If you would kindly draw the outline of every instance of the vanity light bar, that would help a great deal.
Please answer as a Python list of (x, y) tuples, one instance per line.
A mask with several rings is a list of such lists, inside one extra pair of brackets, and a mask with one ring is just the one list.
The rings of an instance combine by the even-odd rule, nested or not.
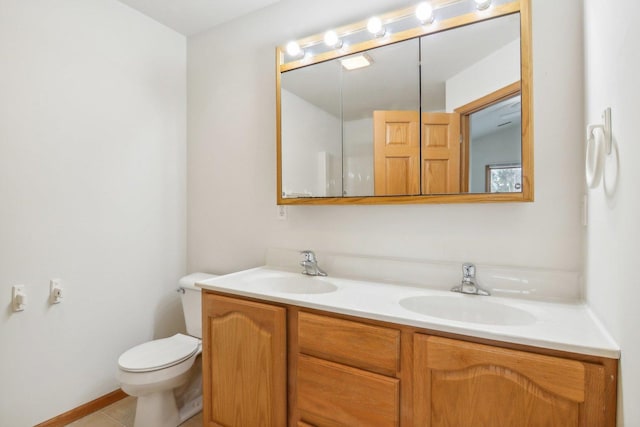
[(334, 30), (330, 30), (325, 33), (324, 38), (324, 43), (329, 47), (334, 49), (338, 49), (342, 47), (343, 43), (339, 36), (337, 34)]
[[(400, 32), (408, 32), (405, 28), (416, 28), (409, 23), (417, 21), (423, 27), (422, 31), (431, 32), (424, 27), (432, 26), (437, 31), (441, 30), (436, 18), (447, 21), (450, 17), (448, 10), (457, 10), (459, 5), (467, 3), (468, 11), (474, 10), (478, 13), (486, 13), (494, 3), (503, 4), (516, 0), (428, 0), (421, 2), (414, 6), (374, 16), (369, 19), (335, 29), (329, 30), (323, 34), (308, 37), (290, 42), (280, 50), (286, 53), (287, 58), (282, 58), (282, 64), (301, 60), (301, 65), (316, 62), (316, 58), (321, 61), (334, 50), (340, 49), (344, 54), (349, 52), (350, 47), (347, 46), (346, 37), (353, 36), (358, 40), (355, 44), (378, 39), (385, 40), (389, 37), (395, 38), (396, 34), (391, 35), (390, 26), (397, 24), (402, 28)], [(366, 33), (370, 34), (368, 39)]]
[(293, 58), (301, 57), (304, 56), (304, 51), (296, 41), (290, 41), (286, 46), (286, 50), (287, 54)]
[(475, 0), (477, 9), (480, 10), (484, 10), (488, 9), (491, 4), (491, 0)]
[(369, 18), (367, 25), (367, 29), (370, 33), (376, 37), (383, 37), (386, 33), (386, 29), (382, 22), (380, 18), (376, 16)]
[(415, 11), (416, 18), (419, 20), (422, 25), (431, 24), (435, 18), (433, 8), (431, 4), (427, 2), (423, 2), (418, 4)]
[[(455, 3), (459, 3), (465, 0), (432, 0), (428, 2), (422, 2), (416, 6), (372, 17), (367, 20), (353, 26), (348, 26), (325, 32), (321, 40), (316, 36), (310, 37), (296, 41), (291, 41), (286, 45), (285, 52), (293, 59), (298, 59), (305, 55), (295, 50), (293, 56), (289, 51), (289, 46), (293, 43), (300, 47), (300, 51), (304, 52), (305, 49), (315, 46), (323, 42), (328, 48), (335, 49), (340, 49), (343, 45), (343, 38), (352, 34), (365, 30), (372, 34), (376, 38), (382, 37), (388, 34), (386, 26), (393, 23), (407, 18), (413, 15), (424, 25), (431, 24), (434, 20), (434, 9), (448, 6)], [(429, 8), (431, 16), (424, 17), (425, 11)]]

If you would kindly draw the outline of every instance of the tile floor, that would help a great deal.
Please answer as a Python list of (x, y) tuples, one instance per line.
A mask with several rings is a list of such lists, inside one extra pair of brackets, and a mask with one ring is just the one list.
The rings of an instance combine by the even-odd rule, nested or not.
[[(72, 423), (68, 426), (79, 427), (133, 427), (135, 413), (136, 401), (135, 397), (129, 396), (104, 408)], [(202, 416), (202, 411), (182, 424), (181, 427), (199, 427), (203, 425)]]

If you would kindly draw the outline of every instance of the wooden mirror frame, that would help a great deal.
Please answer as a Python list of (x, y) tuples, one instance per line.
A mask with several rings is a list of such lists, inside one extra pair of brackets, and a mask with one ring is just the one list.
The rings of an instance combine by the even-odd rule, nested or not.
[[(295, 61), (285, 62), (284, 48), (280, 46), (276, 48), (276, 100), (277, 164), (277, 205), (332, 205), (355, 204), (407, 204), (430, 203), (478, 203), (501, 202), (534, 202), (533, 127), (533, 94), (532, 83), (533, 77), (532, 54), (531, 11), (530, 0), (518, 0), (513, 2), (494, 6), (481, 14), (471, 13), (435, 22), (428, 26), (421, 26), (393, 34), (384, 38), (377, 38), (349, 46), (338, 51), (323, 52), (311, 58), (305, 58)], [(379, 47), (507, 15), (520, 13), (520, 35), (521, 97), (522, 113), (521, 134), (522, 164), (522, 191), (511, 193), (475, 193), (415, 195), (332, 197), (283, 198), (282, 193), (281, 86), (281, 73)], [(336, 29), (340, 33), (349, 33), (366, 27), (366, 20)], [(408, 8), (382, 15), (383, 20), (412, 14), (413, 8)], [(322, 33), (298, 41), (301, 45), (318, 43), (324, 38)], [(436, 0), (431, 3), (446, 3), (446, 0)]]

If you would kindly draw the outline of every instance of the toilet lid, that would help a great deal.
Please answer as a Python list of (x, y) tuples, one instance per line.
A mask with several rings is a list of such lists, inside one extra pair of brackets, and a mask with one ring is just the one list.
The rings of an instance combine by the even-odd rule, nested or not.
[(200, 340), (193, 337), (181, 334), (177, 334), (168, 338), (155, 340), (141, 344), (132, 348), (125, 352), (119, 357), (118, 362), (119, 367), (123, 370), (133, 372), (145, 372), (157, 370), (169, 367), (177, 364), (187, 359), (199, 351), (200, 344)]

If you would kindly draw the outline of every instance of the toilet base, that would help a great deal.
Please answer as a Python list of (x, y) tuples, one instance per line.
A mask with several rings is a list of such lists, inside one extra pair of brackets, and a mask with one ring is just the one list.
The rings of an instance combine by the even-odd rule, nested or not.
[(146, 395), (138, 396), (137, 401), (134, 427), (175, 427), (179, 425), (181, 421), (173, 392), (173, 390), (167, 390), (165, 391), (157, 392)]
[(128, 394), (137, 397), (136, 411), (134, 427), (176, 427), (202, 410), (202, 366), (200, 354), (195, 356), (179, 365), (158, 371), (146, 373), (132, 373), (119, 371), (118, 374), (122, 389)]
[(180, 424), (184, 422), (198, 413), (202, 411), (203, 406), (202, 397), (200, 396), (186, 403), (184, 406), (180, 408), (179, 413), (179, 419)]

